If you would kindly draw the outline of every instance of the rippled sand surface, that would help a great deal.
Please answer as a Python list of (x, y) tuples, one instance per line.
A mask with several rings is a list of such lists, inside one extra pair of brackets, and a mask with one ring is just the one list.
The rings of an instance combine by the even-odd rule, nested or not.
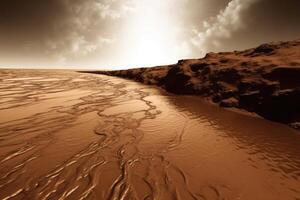
[(197, 97), (179, 96), (172, 95), (154, 87), (146, 86), (126, 80), (99, 75), (83, 74), (67, 71), (0, 70), (0, 199), (134, 199), (157, 200), (180, 199), (221, 200), (225, 199), (258, 200), (292, 200), (300, 199), (300, 134), (286, 126), (270, 122), (259, 118), (225, 110), (208, 104)]

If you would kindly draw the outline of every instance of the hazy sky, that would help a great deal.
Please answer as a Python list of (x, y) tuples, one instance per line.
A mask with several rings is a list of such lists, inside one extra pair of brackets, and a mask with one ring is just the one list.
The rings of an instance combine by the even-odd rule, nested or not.
[(201, 57), (208, 51), (223, 51), (248, 48), (265, 42), (283, 40), (290, 40), (300, 38), (300, 0), (0, 0), (0, 67), (10, 67), (14, 66), (27, 67), (58, 67), (114, 68), (131, 67), (175, 63), (178, 59)]

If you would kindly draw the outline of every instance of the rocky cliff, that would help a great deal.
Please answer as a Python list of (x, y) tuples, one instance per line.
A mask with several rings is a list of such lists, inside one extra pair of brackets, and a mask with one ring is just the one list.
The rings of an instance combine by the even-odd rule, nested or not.
[(146, 84), (152, 84), (160, 86), (173, 93), (199, 95), (206, 97), (223, 107), (234, 107), (257, 113), (263, 117), (274, 121), (291, 124), (294, 128), (300, 128), (300, 87), (300, 39), (294, 41), (273, 43), (260, 45), (259, 47), (241, 51), (214, 53), (209, 53), (202, 59), (180, 60), (177, 64), (150, 68), (145, 68), (111, 71), (103, 71), (93, 72), (109, 75), (122, 77), (136, 80)]

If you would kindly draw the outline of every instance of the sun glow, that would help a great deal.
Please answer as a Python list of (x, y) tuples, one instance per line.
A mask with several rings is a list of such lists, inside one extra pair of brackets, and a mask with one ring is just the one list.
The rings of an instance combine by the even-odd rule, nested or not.
[(179, 31), (176, 25), (176, 15), (168, 5), (167, 1), (151, 0), (139, 0), (133, 13), (129, 18), (125, 26), (125, 29), (123, 37), (127, 39), (123, 47), (124, 56), (129, 64), (130, 65), (143, 66), (168, 64), (176, 62), (180, 54), (178, 46), (179, 43), (178, 38)]

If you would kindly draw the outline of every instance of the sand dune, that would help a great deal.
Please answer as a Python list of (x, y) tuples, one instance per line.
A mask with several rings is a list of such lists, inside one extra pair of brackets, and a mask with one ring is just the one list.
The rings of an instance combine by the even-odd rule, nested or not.
[(270, 120), (287, 123), (296, 128), (300, 128), (300, 61), (300, 39), (294, 41), (273, 43), (260, 45), (259, 47), (242, 51), (215, 53), (209, 53), (204, 58), (189, 60), (181, 60), (176, 64), (168, 66), (113, 71), (93, 72), (104, 74), (123, 77), (136, 80), (146, 84), (152, 84), (161, 86), (168, 91), (178, 94), (187, 94), (200, 95), (208, 98), (223, 107), (233, 107), (248, 110), (246, 111), (254, 112)]

